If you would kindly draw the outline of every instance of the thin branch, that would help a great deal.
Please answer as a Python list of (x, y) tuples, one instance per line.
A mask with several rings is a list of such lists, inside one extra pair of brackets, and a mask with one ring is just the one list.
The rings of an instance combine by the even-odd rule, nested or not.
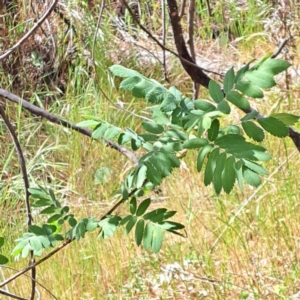
[[(14, 129), (5, 113), (4, 109), (1, 104), (0, 107), (0, 114), (12, 138), (17, 154), (19, 161), (20, 166), (23, 177), (24, 184), (25, 190), (25, 203), (27, 218), (27, 222), (28, 230), (30, 229), (29, 228), (32, 223), (33, 218), (32, 217), (30, 204), (29, 199), (30, 195), (29, 188), (29, 183), (25, 160), (22, 149), (17, 136)], [(31, 273), (32, 271), (31, 278), (32, 276), (31, 285), (31, 295), (30, 300), (34, 300), (35, 293), (35, 289), (36, 269), (32, 267)], [(34, 262), (34, 254), (32, 250), (30, 252), (30, 259), (29, 264), (35, 263)]]
[(92, 61), (95, 66), (95, 57), (94, 59), (96, 41), (97, 37), (98, 31), (99, 30), (102, 17), (103, 12), (105, 5), (105, 0), (102, 0), (99, 14), (96, 26), (95, 34), (94, 35), (92, 49)]
[(35, 32), (47, 18), (55, 7), (58, 2), (58, 0), (54, 0), (50, 7), (48, 9), (45, 13), (36, 23), (18, 42), (12, 47), (6, 51), (3, 55), (0, 56), (0, 61), (2, 60), (9, 55), (18, 48)]
[[(11, 276), (11, 277), (0, 283), (0, 288), (1, 288), (9, 283), (22, 275), (31, 269), (36, 267), (48, 259), (61, 250), (75, 240), (75, 239), (71, 240), (67, 240), (55, 249), (49, 253), (44, 257), (41, 259), (37, 261), (32, 265), (26, 267), (22, 270)], [(121, 204), (125, 202), (128, 198), (126, 198), (126, 199), (122, 197), (122, 199), (118, 202), (108, 211), (100, 217), (99, 221), (105, 219), (107, 215), (111, 215)], [(135, 188), (129, 193), (128, 197), (131, 197), (137, 190), (137, 188)]]
[[(188, 31), (189, 37), (188, 42), (192, 59), (192, 60), (196, 62), (196, 57), (194, 41), (194, 26), (195, 6), (195, 0), (189, 0), (189, 4), (188, 23)], [(194, 100), (198, 98), (199, 86), (199, 85), (197, 82), (193, 81), (193, 98)]]
[(10, 297), (14, 299), (23, 300), (27, 300), (27, 299), (13, 294), (4, 290), (0, 289), (0, 294), (2, 294), (6, 296)]
[(48, 259), (61, 250), (72, 242), (72, 240), (67, 240), (55, 249), (49, 253), (44, 257), (41, 259), (37, 261), (32, 265), (30, 265), (26, 267), (20, 271), (13, 275), (11, 277), (0, 283), (0, 288), (11, 282), (25, 273), (33, 268), (37, 267), (39, 265)]
[[(147, 28), (142, 25), (129, 6), (125, 0), (121, 0), (121, 1), (124, 5), (137, 25), (149, 36), (157, 45), (169, 52), (178, 58), (182, 61), (187, 65), (191, 66), (198, 70), (204, 74), (203, 71), (217, 75), (223, 77), (223, 75), (217, 72), (205, 69), (195, 64), (195, 62), (191, 61), (179, 53), (177, 53), (170, 49), (166, 47), (155, 37), (153, 35)], [(177, 17), (179, 18), (178, 15), (177, 13)]]
[(166, 13), (165, 0), (161, 0), (162, 10), (162, 24), (163, 22), (162, 29), (162, 41), (164, 48), (165, 49), (162, 49), (163, 60), (163, 64), (164, 76), (165, 80), (168, 81), (167, 75), (166, 58), (166, 52), (165, 48), (166, 42)]
[[(47, 288), (37, 280), (35, 279), (36, 284), (38, 285), (46, 291), (56, 300), (58, 300), (58, 298)], [(6, 265), (2, 265), (1, 268), (4, 268), (12, 270), (16, 272), (18, 272), (20, 271), (12, 267)], [(26, 274), (24, 274), (24, 276), (29, 278), (32, 279), (32, 277)]]
[(270, 57), (274, 59), (275, 58), (279, 55), (288, 42), (291, 38), (289, 37), (287, 38), (285, 38), (282, 42), (280, 46), (279, 46), (277, 50), (277, 51)]
[[(50, 113), (45, 110), (38, 107), (23, 99), (18, 96), (3, 89), (0, 89), (0, 96), (1, 96), (11, 101), (20, 105), (25, 109), (29, 111), (34, 115), (44, 118), (53, 123), (60, 125), (78, 132), (89, 137), (92, 137), (92, 131), (85, 128), (80, 127), (73, 123), (68, 122), (55, 115)], [(116, 150), (127, 157), (132, 160), (134, 164), (138, 163), (137, 157), (130, 151), (125, 147), (121, 146), (114, 142), (109, 140), (103, 140), (106, 144), (108, 146)]]

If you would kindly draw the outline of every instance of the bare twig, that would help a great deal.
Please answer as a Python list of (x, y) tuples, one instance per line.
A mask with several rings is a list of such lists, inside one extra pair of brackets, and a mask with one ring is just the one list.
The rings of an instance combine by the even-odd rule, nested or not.
[[(18, 96), (3, 89), (0, 89), (0, 96), (1, 96), (11, 101), (20, 105), (25, 109), (29, 111), (34, 115), (44, 118), (53, 123), (58, 124), (78, 132), (89, 137), (92, 137), (92, 131), (78, 126), (76, 124), (68, 122), (55, 115), (50, 113), (45, 110), (38, 107), (23, 99)], [(108, 146), (116, 150), (127, 157), (132, 160), (134, 164), (138, 163), (137, 157), (130, 151), (125, 147), (121, 146), (114, 142), (109, 140), (103, 140), (106, 144)]]
[(277, 51), (270, 57), (274, 59), (275, 58), (279, 55), (288, 42), (291, 38), (289, 37), (287, 38), (285, 38), (280, 45), (277, 50)]
[[(42, 263), (47, 260), (55, 254), (60, 251), (76, 239), (72, 240), (67, 240), (55, 249), (49, 253), (44, 257), (41, 259), (37, 261), (32, 265), (26, 267), (22, 270), (11, 276), (11, 277), (0, 283), (0, 288), (1, 288), (11, 282), (25, 273), (31, 269), (36, 267)], [(118, 202), (108, 211), (100, 217), (99, 221), (103, 220), (108, 216), (106, 215), (111, 215), (120, 205), (124, 203), (127, 199), (123, 198)], [(138, 190), (135, 188), (129, 193), (128, 197), (131, 197)]]
[(0, 289), (0, 294), (10, 297), (14, 299), (23, 300), (27, 300), (26, 298), (20, 297), (4, 290), (2, 289)]
[(95, 60), (94, 62), (95, 58), (94, 57), (96, 41), (98, 33), (98, 29), (99, 31), (102, 16), (105, 5), (105, 0), (102, 0), (99, 14), (96, 26), (96, 29), (94, 34), (92, 50), (92, 60), (95, 66)]
[[(162, 41), (164, 48), (166, 44), (166, 13), (165, 0), (161, 0), (162, 10), (162, 20), (163, 24), (162, 29)], [(166, 52), (165, 47), (163, 50), (162, 48), (163, 62), (164, 78), (167, 82), (168, 80), (167, 75), (166, 58)]]
[[(35, 280), (36, 284), (38, 285), (50, 294), (52, 297), (53, 298), (56, 300), (58, 300), (58, 298), (47, 288), (42, 284), (39, 281)], [(19, 270), (17, 270), (17, 269), (6, 265), (2, 265), (1, 268), (4, 268), (12, 270), (16, 272), (19, 272)], [(32, 277), (26, 274), (23, 275), (26, 277), (32, 279)]]
[[(177, 53), (170, 49), (166, 47), (155, 37), (153, 35), (146, 27), (142, 25), (129, 6), (125, 0), (121, 0), (121, 1), (124, 5), (137, 25), (149, 36), (157, 45), (169, 52), (178, 58), (182, 61), (187, 65), (191, 66), (197, 69), (205, 75), (203, 71), (217, 75), (221, 77), (223, 77), (223, 75), (217, 72), (205, 69), (199, 66), (192, 61), (186, 58), (186, 57), (180, 54), (186, 54), (184, 53)], [(178, 15), (177, 13), (178, 21), (179, 19)], [(181, 32), (182, 34), (182, 29)]]
[(44, 14), (29, 31), (12, 47), (5, 52), (5, 53), (0, 56), (0, 61), (2, 60), (9, 55), (14, 51), (20, 47), (32, 34), (36, 31), (47, 18), (53, 10), (58, 2), (58, 0), (54, 0), (50, 7), (48, 9)]
[[(25, 203), (27, 218), (27, 223), (28, 229), (29, 231), (29, 227), (32, 223), (32, 217), (30, 204), (29, 199), (30, 195), (29, 188), (29, 183), (25, 160), (22, 149), (17, 136), (14, 129), (5, 113), (4, 109), (1, 104), (0, 107), (0, 114), (12, 138), (18, 157), (21, 170), (23, 177), (24, 184), (25, 190)], [(35, 289), (36, 269), (32, 267), (31, 273), (32, 271), (31, 278), (32, 276), (31, 285), (31, 295), (30, 300), (34, 300), (35, 293)], [(34, 262), (34, 254), (32, 250), (30, 252), (30, 259), (29, 264), (35, 263)]]
[[(189, 0), (189, 5), (188, 24), (188, 29), (189, 37), (188, 42), (192, 59), (195, 63), (196, 61), (196, 57), (194, 41), (194, 26), (195, 6), (195, 0)], [(199, 86), (199, 85), (197, 82), (193, 81), (193, 98), (194, 100), (198, 98)]]

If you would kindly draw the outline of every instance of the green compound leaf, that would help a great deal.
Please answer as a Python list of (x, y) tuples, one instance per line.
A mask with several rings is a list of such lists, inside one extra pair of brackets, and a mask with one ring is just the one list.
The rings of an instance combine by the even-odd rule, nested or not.
[(247, 110), (250, 109), (250, 105), (247, 99), (241, 94), (235, 91), (230, 91), (226, 96), (227, 100), (229, 101), (233, 104), (239, 108), (243, 110)]
[(257, 98), (263, 98), (264, 95), (262, 90), (259, 87), (252, 83), (248, 81), (241, 81), (236, 84), (236, 89), (243, 93), (244, 94), (250, 97)]
[(155, 134), (159, 134), (163, 132), (164, 131), (164, 127), (162, 125), (152, 122), (147, 121), (143, 121), (142, 123), (142, 127), (148, 132)]
[(163, 230), (158, 226), (154, 226), (152, 239), (151, 246), (152, 250), (154, 253), (158, 253), (161, 248), (163, 239)]
[(213, 145), (209, 144), (207, 145), (205, 145), (201, 150), (198, 155), (197, 160), (197, 171), (200, 172), (202, 168), (204, 160), (208, 153), (210, 153), (213, 148), (214, 148)]
[(137, 210), (136, 215), (138, 216), (142, 216), (148, 208), (150, 206), (151, 200), (152, 199), (148, 198), (146, 199), (142, 202), (140, 204)]
[(208, 142), (206, 139), (200, 138), (194, 138), (192, 139), (191, 139), (183, 143), (183, 148), (186, 149), (196, 149), (201, 148), (209, 143)]
[(234, 85), (234, 79), (235, 75), (234, 73), (233, 66), (225, 75), (223, 83), (224, 85), (224, 91), (226, 95), (229, 91), (231, 91)]
[(281, 121), (280, 120), (273, 117), (268, 117), (264, 118), (261, 118), (257, 119), (258, 123), (268, 132), (273, 135), (279, 137), (285, 137), (289, 134), (289, 130), (287, 126)]
[(220, 123), (218, 119), (214, 119), (212, 122), (210, 127), (207, 132), (207, 136), (210, 141), (214, 141), (217, 137), (219, 133)]
[(213, 80), (210, 80), (209, 85), (209, 93), (213, 100), (217, 103), (221, 102), (224, 98), (224, 93), (223, 93), (219, 84)]
[(224, 191), (228, 194), (230, 193), (234, 185), (236, 177), (235, 166), (235, 160), (233, 156), (231, 156), (226, 159), (226, 160), (224, 168), (222, 175), (222, 184)]
[(242, 126), (244, 130), (248, 137), (252, 138), (255, 141), (259, 142), (263, 141), (264, 137), (265, 137), (264, 132), (262, 129), (263, 128), (258, 127), (255, 123), (251, 121), (246, 121), (248, 122), (242, 122)]
[(257, 187), (261, 184), (261, 180), (258, 174), (255, 172), (244, 166), (243, 167), (242, 171), (243, 173), (243, 177), (246, 182), (250, 185), (256, 187)]
[(136, 225), (135, 232), (135, 240), (137, 245), (140, 246), (143, 239), (144, 229), (144, 219), (140, 219), (137, 223)]

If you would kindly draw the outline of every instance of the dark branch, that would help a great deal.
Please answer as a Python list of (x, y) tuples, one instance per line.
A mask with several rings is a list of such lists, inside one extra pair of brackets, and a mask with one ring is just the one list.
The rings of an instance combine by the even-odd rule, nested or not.
[[(27, 216), (27, 223), (28, 229), (29, 231), (29, 227), (32, 223), (32, 217), (30, 204), (29, 199), (30, 195), (29, 190), (29, 183), (27, 171), (26, 164), (22, 149), (17, 136), (14, 129), (5, 113), (5, 111), (1, 104), (0, 107), (0, 114), (12, 138), (18, 157), (21, 170), (23, 177), (24, 184), (25, 190), (25, 204)], [(32, 271), (31, 278), (32, 276), (31, 285), (31, 299), (33, 300), (35, 296), (35, 288), (36, 282), (35, 284), (36, 274), (36, 269), (32, 267), (31, 273)], [(29, 264), (35, 263), (34, 262), (34, 254), (32, 250), (30, 252), (30, 260)]]
[[(78, 132), (89, 137), (92, 137), (92, 131), (78, 126), (75, 124), (66, 121), (57, 116), (46, 111), (36, 106), (14, 94), (11, 93), (4, 89), (0, 89), (0, 96), (1, 96), (11, 101), (20, 105), (25, 109), (29, 111), (34, 115), (39, 116), (53, 123), (60, 125)], [(137, 157), (130, 151), (125, 147), (121, 146), (114, 142), (109, 140), (104, 140), (107, 146), (111, 147), (111, 148), (116, 150), (127, 157), (132, 160), (134, 164), (138, 163)]]

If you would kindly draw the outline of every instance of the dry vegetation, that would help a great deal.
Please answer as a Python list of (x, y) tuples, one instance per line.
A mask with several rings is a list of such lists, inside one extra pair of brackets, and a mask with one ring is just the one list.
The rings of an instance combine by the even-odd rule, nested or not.
[[(245, 188), (242, 192), (235, 188), (231, 195), (216, 196), (210, 187), (204, 187), (202, 174), (196, 172), (195, 153), (189, 153), (180, 169), (164, 182), (152, 206), (177, 210), (176, 221), (186, 225), (187, 239), (166, 235), (163, 247), (159, 254), (149, 253), (135, 246), (133, 237), (128, 237), (121, 231), (105, 242), (92, 233), (81, 241), (73, 243), (37, 268), (37, 281), (45, 286), (59, 299), (295, 299), (300, 299), (300, 276), (299, 173), (300, 165), (299, 154), (290, 139), (278, 139), (269, 136), (263, 143), (273, 157), (272, 161), (266, 164), (269, 174), (258, 189)], [(107, 70), (110, 65), (117, 63), (136, 70), (163, 83), (175, 85), (183, 92), (192, 96), (192, 83), (176, 58), (166, 52), (166, 74), (160, 62), (164, 55), (151, 39), (132, 22), (126, 13), (123, 19), (117, 16), (119, 5), (107, 3), (104, 9), (96, 2), (65, 1), (60, 3), (44, 24), (14, 53), (1, 61), (0, 76), (0, 87), (15, 93), (67, 119), (78, 122), (88, 115), (96, 116), (123, 127), (140, 128), (141, 119), (128, 112), (148, 116), (145, 102), (117, 89), (118, 83)], [(279, 86), (268, 93), (265, 99), (251, 104), (265, 114), (272, 112), (288, 112), (299, 115), (299, 44), (300, 8), (297, 1), (249, 1), (214, 2), (215, 20), (207, 18), (206, 1), (197, 1), (197, 12), (195, 42), (198, 64), (207, 69), (223, 74), (230, 68), (275, 52), (282, 39), (293, 36), (279, 56), (292, 63), (292, 67), (279, 79)], [(26, 158), (31, 187), (39, 184), (52, 187), (57, 194), (79, 216), (101, 216), (116, 200), (116, 190), (132, 164), (117, 152), (78, 134), (33, 117), (7, 102), (6, 110), (17, 130)], [(15, 245), (14, 240), (22, 234), (26, 222), (22, 208), (23, 190), (22, 179), (9, 135), (0, 121), (0, 235), (6, 238), (5, 251), (7, 256)], [(0, 4), (0, 48), (2, 54), (23, 36), (49, 6), (33, 0), (32, 5), (18, 0), (15, 7), (8, 8)], [(142, 11), (138, 18), (158, 37), (162, 37), (161, 2), (153, 1), (150, 11), (146, 9), (145, 1), (141, 1)], [(26, 297), (30, 289), (30, 278), (23, 276), (8, 285), (9, 291)], [(10, 269), (2, 267), (0, 271), (0, 282), (26, 265), (27, 261), (11, 259)], [(95, 172), (101, 167), (109, 168), (109, 181), (101, 185), (94, 185)], [(219, 24), (228, 24), (224, 20), (237, 20), (238, 33)], [(170, 27), (167, 21), (167, 46), (174, 49)], [(41, 299), (53, 299), (46, 290), (38, 286)], [(212, 23), (220, 32), (213, 38)], [(199, 97), (206, 98), (207, 92), (202, 87)], [(231, 117), (238, 121), (241, 113), (237, 111)], [(127, 211), (126, 204), (119, 213)], [(107, 93), (105, 98), (99, 87)]]

